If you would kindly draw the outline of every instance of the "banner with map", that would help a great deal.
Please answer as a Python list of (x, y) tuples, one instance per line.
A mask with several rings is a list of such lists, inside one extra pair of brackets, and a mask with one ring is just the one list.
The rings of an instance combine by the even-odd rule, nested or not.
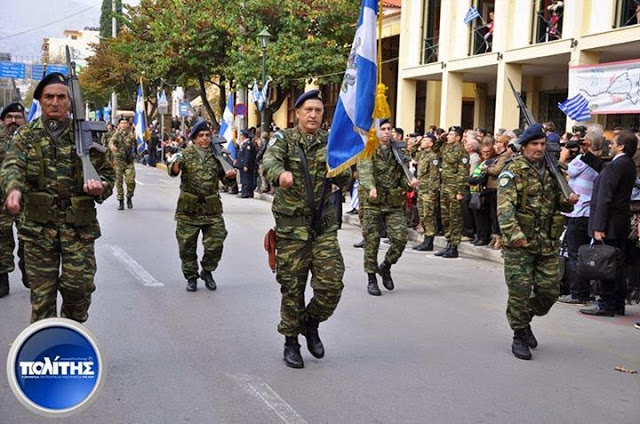
[(617, 114), (640, 113), (640, 59), (591, 65), (571, 66), (569, 73), (569, 83), (570, 91), (567, 96), (571, 97), (580, 94), (588, 100), (591, 114)]

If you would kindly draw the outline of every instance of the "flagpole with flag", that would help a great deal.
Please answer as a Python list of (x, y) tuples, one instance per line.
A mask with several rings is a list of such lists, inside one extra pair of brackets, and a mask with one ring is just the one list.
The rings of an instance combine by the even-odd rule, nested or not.
[(575, 95), (577, 96), (572, 97), (563, 102), (559, 102), (558, 106), (567, 116), (575, 121), (580, 122), (585, 122), (591, 120), (591, 115), (588, 101), (585, 97), (580, 94)]
[(223, 137), (227, 140), (227, 144), (226, 148), (229, 154), (232, 159), (237, 159), (237, 150), (236, 150), (233, 138), (233, 126), (234, 116), (233, 112), (234, 106), (233, 93), (230, 93), (228, 99), (225, 109), (222, 116), (222, 120), (220, 128), (219, 135)]
[(136, 139), (136, 144), (138, 153), (142, 154), (147, 147), (146, 142), (146, 138), (147, 132), (145, 111), (143, 97), (143, 87), (142, 78), (140, 78), (140, 83), (138, 87), (137, 93), (136, 108), (134, 118), (134, 124)]
[[(328, 141), (327, 161), (329, 177), (335, 176), (358, 161), (362, 155), (369, 156), (374, 153), (378, 145), (375, 120), (389, 117), (390, 113), (386, 98), (386, 88), (381, 81), (381, 51), (380, 47), (382, 26), (382, 0), (363, 0), (356, 31), (335, 112)], [(376, 43), (376, 26), (378, 31), (378, 43)]]

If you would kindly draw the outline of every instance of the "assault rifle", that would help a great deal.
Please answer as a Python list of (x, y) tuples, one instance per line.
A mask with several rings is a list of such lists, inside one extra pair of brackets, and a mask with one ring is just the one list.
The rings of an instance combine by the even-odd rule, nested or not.
[(396, 160), (401, 167), (404, 173), (407, 178), (409, 184), (414, 177), (414, 176), (407, 167), (404, 161), (404, 154), (401, 153), (395, 141), (391, 140), (390, 145), (393, 155)]
[(224, 151), (222, 146), (228, 142), (224, 137), (217, 136), (213, 136), (211, 142), (212, 147), (215, 157), (217, 158), (224, 170), (226, 172), (233, 169), (233, 164), (232, 160), (229, 156), (228, 152)]
[[(557, 181), (564, 196), (568, 199), (570, 194), (575, 193), (568, 184), (564, 176), (558, 168), (557, 161), (553, 155), (547, 150), (545, 152), (545, 162), (551, 173)], [(516, 90), (511, 81), (508, 77), (508, 81), (519, 107), (523, 114), (526, 122), (530, 126), (536, 123), (536, 122), (521, 97), (520, 93)]]
[(105, 122), (99, 121), (87, 121), (86, 119), (83, 99), (76, 72), (75, 71), (75, 62), (71, 61), (70, 47), (66, 45), (66, 62), (68, 70), (68, 81), (71, 104), (76, 152), (80, 159), (82, 164), (84, 184), (89, 180), (101, 181), (100, 177), (90, 160), (90, 149), (96, 149), (102, 152), (106, 152), (106, 147), (99, 144), (93, 141), (93, 137), (94, 133), (99, 133), (106, 132), (106, 126)]

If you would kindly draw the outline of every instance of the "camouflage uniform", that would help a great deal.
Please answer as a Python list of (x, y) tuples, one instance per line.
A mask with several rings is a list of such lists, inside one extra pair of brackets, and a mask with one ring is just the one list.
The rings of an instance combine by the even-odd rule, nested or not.
[(24, 216), (19, 231), (19, 238), (24, 244), (27, 277), (31, 285), (32, 322), (42, 319), (57, 316), (56, 309), (57, 291), (61, 293), (63, 299), (61, 316), (81, 322), (87, 321), (91, 294), (95, 290), (94, 279), (96, 268), (94, 241), (101, 235), (96, 215), (95, 202), (101, 203), (111, 195), (115, 175), (104, 154), (93, 149), (90, 152), (91, 161), (104, 182), (108, 183), (100, 197), (91, 197), (83, 191), (82, 166), (76, 153), (71, 121), (55, 142), (45, 129), (42, 117), (20, 128), (14, 137), (0, 171), (0, 178), (5, 194), (15, 189), (22, 191)]
[[(331, 182), (341, 187), (347, 185), (351, 177), (351, 170), (346, 170), (327, 183), (320, 228), (317, 233), (311, 228), (312, 214), (307, 199), (304, 174), (298, 150), (300, 144), (307, 161), (317, 209), (319, 205), (327, 172), (327, 132), (321, 129), (314, 135), (304, 135), (299, 128), (278, 131), (270, 141), (263, 160), (269, 182), (276, 188), (272, 208), (276, 224), (276, 278), (281, 286), (281, 321), (278, 326), (278, 331), (285, 336), (296, 336), (303, 331), (306, 320), (325, 321), (331, 316), (338, 304), (343, 287), (344, 264), (337, 238), (337, 225), (335, 208), (330, 201)], [(293, 185), (287, 189), (279, 188), (278, 177), (285, 170), (293, 173)], [(306, 306), (304, 293), (309, 271), (312, 275), (311, 282), (313, 297)]]
[(456, 247), (460, 244), (463, 224), (462, 221), (462, 200), (457, 200), (455, 195), (464, 193), (465, 188), (469, 174), (469, 157), (461, 143), (447, 144), (442, 145), (440, 152), (441, 154), (441, 175), (440, 198), (442, 223), (444, 228), (447, 241), (451, 246)]
[(134, 154), (136, 147), (135, 139), (132, 138), (130, 130), (119, 130), (115, 130), (109, 141), (109, 148), (113, 145), (117, 148), (117, 151), (112, 153), (116, 179), (117, 200), (124, 200), (124, 194), (123, 179), (127, 187), (126, 198), (132, 198), (135, 190), (135, 173)]
[[(407, 241), (407, 228), (404, 210), (408, 185), (407, 177), (393, 155), (391, 148), (381, 145), (371, 158), (361, 160), (358, 165), (359, 180), (362, 196), (360, 200), (363, 211), (363, 218), (362, 227), (365, 240), (364, 253), (364, 271), (369, 274), (378, 272), (378, 264), (377, 259), (380, 240), (379, 229), (380, 223), (384, 223), (391, 243), (385, 257), (385, 262), (391, 265), (396, 264), (402, 254)], [(376, 200), (369, 198), (369, 193), (373, 188), (377, 188), (377, 196)]]
[[(14, 269), (14, 258), (13, 253), (15, 246), (13, 231), (12, 227), (17, 218), (9, 214), (4, 205), (5, 197), (0, 189), (0, 274), (5, 273), (11, 273)], [(0, 165), (6, 154), (11, 138), (4, 127), (0, 124)]]
[(424, 232), (424, 236), (431, 237), (435, 235), (436, 227), (436, 206), (440, 181), (440, 161), (436, 153), (432, 151), (428, 152), (423, 150), (414, 148), (412, 151), (412, 157), (417, 163), (417, 173), (419, 182), (418, 189), (418, 206), (420, 219)]
[[(573, 208), (562, 198), (562, 193), (556, 181), (546, 168), (541, 179), (534, 167), (525, 157), (517, 157), (508, 162), (498, 179), (498, 219), (505, 243), (504, 252), (504, 271), (509, 294), (506, 315), (512, 330), (527, 328), (533, 316), (541, 316), (546, 314), (557, 299), (559, 292), (559, 270), (558, 241), (563, 229), (564, 218), (559, 212), (570, 212)], [(528, 246), (519, 248), (512, 247), (512, 243), (520, 239), (526, 239)]]
[[(215, 271), (222, 256), (223, 246), (227, 233), (222, 215), (223, 211), (222, 204), (218, 191), (220, 182), (224, 177), (224, 171), (221, 165), (214, 155), (212, 149), (200, 150), (194, 145), (190, 145), (182, 153), (182, 157), (178, 160), (181, 178), (180, 193), (175, 214), (176, 226), (176, 234), (182, 266), (183, 274), (186, 280), (198, 278), (197, 241), (200, 232), (202, 232), (202, 241), (204, 252), (201, 264), (203, 270), (211, 272)], [(167, 167), (169, 175), (173, 177), (178, 175), (171, 172), (172, 166)]]

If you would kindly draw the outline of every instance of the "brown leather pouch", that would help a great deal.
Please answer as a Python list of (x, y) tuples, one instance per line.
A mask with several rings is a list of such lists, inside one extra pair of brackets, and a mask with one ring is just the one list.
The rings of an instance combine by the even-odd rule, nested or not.
[(270, 269), (271, 267), (272, 272), (276, 272), (276, 235), (275, 231), (272, 227), (264, 236), (264, 247), (268, 254), (268, 262)]

